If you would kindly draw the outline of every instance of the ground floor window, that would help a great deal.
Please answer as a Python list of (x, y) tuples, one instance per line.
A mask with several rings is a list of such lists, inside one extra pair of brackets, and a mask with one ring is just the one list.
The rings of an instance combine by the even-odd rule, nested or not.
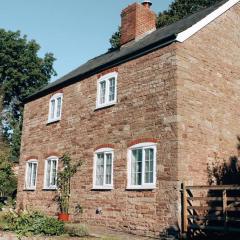
[(29, 190), (35, 190), (36, 188), (37, 171), (38, 164), (37, 160), (30, 160), (27, 162), (26, 169), (25, 186), (26, 189)]
[(100, 149), (95, 152), (94, 157), (94, 167), (93, 188), (96, 189), (109, 189), (113, 188), (113, 158), (114, 154), (113, 153), (113, 149), (109, 148), (103, 148), (105, 149)]
[(45, 170), (44, 185), (44, 189), (56, 189), (57, 187), (57, 174), (58, 158), (56, 157), (50, 157), (46, 160), (45, 165)]
[(156, 144), (152, 143), (143, 143), (135, 145), (128, 149), (128, 188), (139, 189), (143, 188), (148, 189), (155, 188), (156, 182)]

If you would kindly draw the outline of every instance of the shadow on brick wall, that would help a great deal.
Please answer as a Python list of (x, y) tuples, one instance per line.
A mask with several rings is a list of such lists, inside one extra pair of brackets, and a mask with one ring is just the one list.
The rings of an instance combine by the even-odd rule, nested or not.
[[(240, 240), (240, 189), (233, 187), (225, 193), (227, 197), (226, 205), (226, 209), (234, 208), (233, 212), (229, 210), (226, 213), (219, 211), (214, 212), (213, 209), (219, 208), (224, 208), (222, 200), (220, 201), (216, 200), (216, 201), (211, 200), (207, 201), (207, 205), (209, 206), (209, 210), (206, 212), (206, 216), (213, 216), (219, 218), (218, 220), (211, 220), (207, 219), (205, 223), (207, 227), (213, 227), (216, 229), (220, 229), (222, 230), (209, 231), (203, 230), (205, 231), (198, 230), (198, 232), (194, 232), (188, 239), (201, 240)], [(209, 185), (240, 185), (240, 138), (238, 135), (237, 140), (237, 156), (231, 156), (227, 159), (221, 159), (216, 157), (215, 161), (210, 165), (208, 167)], [(218, 190), (208, 190), (207, 195), (209, 199), (223, 199), (223, 194), (222, 190)], [(236, 232), (237, 229), (239, 232)], [(236, 189), (238, 190), (231, 190)]]

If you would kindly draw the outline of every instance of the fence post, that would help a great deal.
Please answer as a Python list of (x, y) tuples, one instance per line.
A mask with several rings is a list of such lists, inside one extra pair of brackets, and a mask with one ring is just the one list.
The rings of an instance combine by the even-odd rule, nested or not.
[(184, 181), (182, 185), (183, 203), (183, 233), (187, 233), (188, 229), (188, 219), (187, 202), (188, 204), (187, 199), (187, 192), (185, 183)]
[(227, 193), (226, 189), (224, 190), (223, 191), (223, 196), (222, 194), (223, 202), (223, 209), (224, 223), (224, 227), (226, 231), (227, 223)]

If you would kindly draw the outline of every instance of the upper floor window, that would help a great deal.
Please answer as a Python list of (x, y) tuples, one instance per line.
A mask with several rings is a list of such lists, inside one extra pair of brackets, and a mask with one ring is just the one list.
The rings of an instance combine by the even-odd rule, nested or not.
[(151, 189), (155, 188), (156, 184), (156, 144), (152, 143), (142, 143), (133, 146), (128, 149), (128, 188), (131, 189)]
[(96, 107), (99, 108), (111, 105), (116, 103), (117, 101), (117, 72), (113, 72), (105, 75), (98, 80), (97, 93), (97, 102)]
[(58, 158), (56, 157), (49, 157), (45, 162), (45, 166), (44, 183), (44, 189), (56, 189), (57, 187), (57, 176)]
[(28, 190), (35, 190), (36, 188), (37, 171), (38, 164), (37, 160), (29, 160), (26, 165), (26, 169), (25, 184), (25, 188)]
[(113, 187), (113, 158), (114, 156), (113, 149), (109, 148), (103, 148), (96, 151), (94, 157), (94, 167), (93, 188), (96, 189), (112, 189)]
[(63, 94), (62, 93), (58, 93), (54, 95), (53, 95), (50, 100), (49, 107), (49, 114), (48, 121), (49, 123), (53, 122), (58, 121), (61, 119), (62, 107)]

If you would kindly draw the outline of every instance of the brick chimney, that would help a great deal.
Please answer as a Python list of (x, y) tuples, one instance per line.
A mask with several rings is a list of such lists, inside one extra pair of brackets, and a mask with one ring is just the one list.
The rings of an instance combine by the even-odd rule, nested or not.
[(145, 1), (141, 4), (135, 3), (131, 5), (130, 5), (122, 11), (121, 16), (121, 45), (123, 45), (131, 41), (139, 39), (144, 36), (156, 30), (156, 14), (150, 9), (152, 4), (151, 1)]

